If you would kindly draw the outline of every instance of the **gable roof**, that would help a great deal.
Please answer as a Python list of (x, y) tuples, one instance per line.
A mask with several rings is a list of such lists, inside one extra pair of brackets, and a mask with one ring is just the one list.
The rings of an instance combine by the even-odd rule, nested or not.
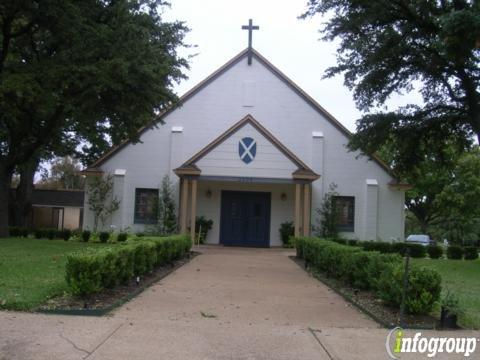
[(32, 192), (31, 202), (33, 206), (55, 206), (62, 207), (66, 206), (71, 207), (76, 207), (83, 208), (84, 204), (84, 190), (66, 190), (38, 189), (34, 189)]
[(243, 127), (248, 124), (252, 126), (274, 146), (295, 165), (298, 169), (292, 173), (293, 178), (297, 179), (314, 180), (318, 179), (320, 176), (313, 171), (310, 167), (303, 162), (292, 152), (286, 147), (272, 134), (255, 119), (252, 115), (248, 114), (243, 118), (206, 146), (185, 162), (178, 168), (173, 171), (178, 175), (200, 175), (201, 170), (196, 165), (197, 162), (204, 157), (231, 136)]
[[(348, 138), (352, 136), (351, 132), (332, 115), (317, 102), (270, 62), (258, 52), (252, 48), (246, 48), (218, 69), (179, 98), (177, 103), (172, 106), (159, 115), (157, 119), (144, 127), (140, 128), (138, 132), (139, 136), (157, 125), (163, 118), (182, 105), (197, 93), (235, 65), (246, 57), (251, 52), (253, 57), (262, 64), (279, 79), (298, 95), (314, 109), (323, 116), (338, 130)], [(117, 145), (112, 147), (104, 154), (86, 169), (84, 170), (85, 174), (90, 172), (91, 168), (96, 168), (100, 166), (117, 152), (130, 143), (132, 141), (127, 139)], [(395, 178), (391, 168), (375, 154), (369, 157), (383, 168), (389, 175)]]

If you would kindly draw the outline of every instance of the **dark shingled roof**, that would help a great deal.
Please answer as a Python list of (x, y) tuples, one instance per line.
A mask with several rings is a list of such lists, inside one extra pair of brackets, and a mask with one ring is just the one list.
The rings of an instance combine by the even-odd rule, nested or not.
[(55, 206), (62, 207), (66, 206), (71, 207), (83, 207), (84, 203), (84, 191), (80, 190), (54, 190), (34, 189), (32, 195), (32, 205), (43, 206)]

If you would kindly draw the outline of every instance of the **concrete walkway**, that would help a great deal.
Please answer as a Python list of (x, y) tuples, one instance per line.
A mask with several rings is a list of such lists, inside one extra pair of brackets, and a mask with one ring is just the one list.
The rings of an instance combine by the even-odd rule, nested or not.
[(203, 254), (147, 290), (134, 300), (126, 304), (111, 315), (103, 318), (58, 316), (7, 312), (0, 312), (0, 359), (142, 359), (289, 359), (386, 359), (385, 342), (387, 331), (359, 312), (321, 283), (312, 278), (287, 257), (291, 252), (278, 249), (244, 249), (213, 247), (200, 248)]

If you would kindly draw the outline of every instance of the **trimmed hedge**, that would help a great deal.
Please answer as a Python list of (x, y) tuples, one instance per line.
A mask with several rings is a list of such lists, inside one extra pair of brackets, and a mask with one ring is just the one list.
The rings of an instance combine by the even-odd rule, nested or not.
[[(441, 291), (441, 276), (435, 270), (424, 267), (420, 267), (412, 266), (409, 271), (408, 282), (408, 288), (405, 305), (406, 310), (411, 314), (427, 314), (431, 312), (436, 302), (439, 300)], [(378, 296), (389, 305), (399, 308), (401, 306), (404, 271), (403, 264), (396, 264), (393, 266), (387, 267), (382, 271), (378, 283)]]
[(9, 227), (9, 236), (14, 237), (28, 237), (30, 232), (29, 229), (25, 228), (17, 227)]
[(156, 267), (164, 265), (182, 257), (190, 250), (192, 240), (187, 236), (172, 236), (161, 238), (142, 238), (142, 240), (130, 243), (128, 242), (113, 246), (100, 249), (87, 249), (81, 252), (71, 254), (67, 257), (66, 270), (66, 280), (71, 292), (75, 295), (84, 296), (98, 292), (105, 288), (111, 288), (119, 284), (125, 284), (135, 276), (140, 276), (151, 271)]
[(388, 242), (372, 241), (365, 241), (361, 243), (363, 250), (368, 251), (377, 251), (381, 253), (392, 253), (392, 244)]
[(418, 244), (410, 244), (402, 242), (394, 242), (394, 243), (379, 241), (364, 241), (359, 244), (366, 251), (377, 251), (381, 253), (396, 253), (404, 256), (407, 249), (410, 249), (410, 256), (413, 258), (424, 258), (427, 254), (427, 250), (425, 246)]
[[(397, 254), (383, 254), (377, 251), (363, 251), (362, 248), (343, 245), (330, 241), (317, 238), (302, 237), (296, 239), (297, 256), (304, 259), (307, 265), (330, 276), (340, 280), (359, 289), (373, 290), (388, 304), (399, 307), (401, 299), (401, 293), (403, 285), (403, 265), (401, 256)], [(409, 289), (407, 294), (406, 309), (411, 314), (426, 314), (430, 312), (435, 304), (439, 300), (441, 288), (441, 279), (438, 273), (432, 270), (412, 266), (409, 273)]]
[(478, 249), (474, 246), (464, 247), (464, 259), (467, 260), (475, 260), (479, 258)]
[(441, 246), (435, 245), (430, 245), (428, 246), (427, 247), (427, 252), (430, 258), (433, 259), (438, 259), (442, 257), (443, 255), (443, 249)]
[(447, 258), (450, 259), (457, 260), (461, 260), (463, 257), (463, 248), (459, 246), (454, 245), (447, 247)]

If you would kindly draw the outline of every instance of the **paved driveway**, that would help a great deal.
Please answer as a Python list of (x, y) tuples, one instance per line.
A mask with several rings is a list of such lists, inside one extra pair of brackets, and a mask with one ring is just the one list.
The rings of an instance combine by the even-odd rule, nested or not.
[(126, 304), (111, 315), (103, 318), (58, 316), (5, 312), (0, 312), (0, 359), (199, 359), (380, 359), (386, 359), (384, 343), (387, 331), (350, 306), (340, 297), (316, 280), (310, 277), (287, 257), (292, 253), (278, 249), (246, 249), (206, 247), (200, 249), (203, 254), (147, 290), (134, 300)]

